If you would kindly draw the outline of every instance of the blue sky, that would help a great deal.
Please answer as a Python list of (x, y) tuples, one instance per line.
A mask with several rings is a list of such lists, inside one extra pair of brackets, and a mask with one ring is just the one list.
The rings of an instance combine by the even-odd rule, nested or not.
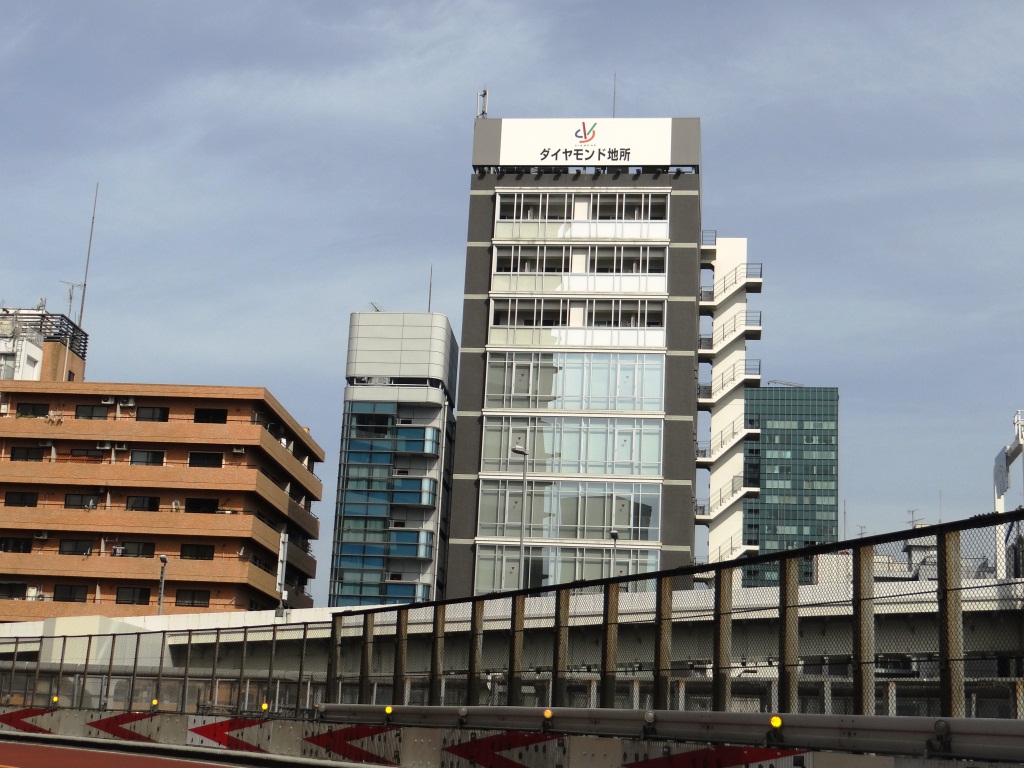
[[(841, 387), (841, 488), (850, 535), (905, 527), (909, 508), (925, 521), (952, 518), (990, 511), (992, 457), (1011, 438), (1013, 413), (1023, 405), (1021, 228), (1024, 217), (1024, 55), (1024, 5), (1007, 2), (644, 2), (239, 2), (0, 2), (0, 301), (26, 307), (45, 297), (51, 310), (67, 310), (66, 285), (82, 279), (95, 183), (100, 190), (84, 324), (90, 335), (89, 380), (267, 385), (326, 448), (317, 600), (325, 601), (349, 313), (376, 303), (392, 311), (425, 311), (429, 270), (434, 270), (433, 305), (459, 328), (475, 93), (487, 87), (492, 117), (603, 117), (611, 114), (614, 75), (618, 117), (701, 117), (704, 227), (748, 239), (750, 259), (764, 264), (764, 293), (751, 301), (764, 315), (764, 340), (750, 345), (767, 379)], [(1020, 468), (1014, 468), (1009, 507), (1022, 503)]]

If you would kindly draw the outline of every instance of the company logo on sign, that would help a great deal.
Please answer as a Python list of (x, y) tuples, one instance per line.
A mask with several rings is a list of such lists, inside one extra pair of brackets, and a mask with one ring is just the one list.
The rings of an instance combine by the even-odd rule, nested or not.
[(596, 135), (596, 122), (592, 124), (589, 130), (587, 128), (585, 122), (581, 123), (581, 128), (575, 131), (575, 137), (580, 140), (580, 143), (588, 143), (594, 139)]

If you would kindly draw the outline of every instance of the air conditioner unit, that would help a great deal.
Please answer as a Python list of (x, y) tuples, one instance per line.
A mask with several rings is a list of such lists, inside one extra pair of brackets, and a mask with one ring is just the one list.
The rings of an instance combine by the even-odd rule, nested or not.
[(111, 450), (111, 442), (98, 442), (95, 447), (99, 450)]
[(0, 415), (6, 415), (9, 411), (9, 403), (0, 403)]
[(31, 586), (26, 588), (26, 600), (38, 600), (42, 599), (43, 595), (41, 589), (37, 586)]
[(33, 538), (39, 540), (44, 540), (48, 539), (48, 531), (36, 530), (33, 534)]
[(119, 405), (123, 407), (135, 407), (135, 398), (131, 397), (121, 397), (119, 400)]
[(245, 455), (246, 451), (245, 447), (241, 446), (235, 446), (232, 450), (233, 455)]
[(117, 399), (113, 396), (106, 396), (101, 399), (101, 404), (106, 405), (114, 405)]
[(115, 557), (119, 557), (124, 556), (125, 549), (124, 546), (113, 546), (111, 549), (111, 556)]
[(128, 450), (128, 445), (125, 443), (117, 443), (119, 444), (115, 444), (114, 449), (120, 451), (124, 451)]

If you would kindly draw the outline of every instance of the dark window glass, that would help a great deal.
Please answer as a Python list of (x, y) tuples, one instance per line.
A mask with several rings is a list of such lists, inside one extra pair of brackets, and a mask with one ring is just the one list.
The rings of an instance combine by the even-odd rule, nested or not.
[(45, 403), (31, 403), (23, 402), (17, 404), (16, 413), (17, 417), (46, 417), (49, 412), (49, 404)]
[(97, 508), (99, 500), (98, 495), (92, 494), (66, 494), (64, 508), (75, 509), (93, 509)]
[(169, 419), (169, 408), (165, 407), (147, 406), (138, 406), (136, 413), (136, 421), (167, 422)]
[(38, 447), (15, 446), (11, 448), (10, 461), (42, 461), (44, 454), (44, 448)]
[(108, 417), (109, 407), (105, 405), (78, 405), (76, 408), (75, 418), (78, 419), (104, 420)]
[(219, 499), (203, 498), (186, 498), (185, 503), (185, 511), (196, 513), (216, 513), (219, 507)]
[(88, 588), (84, 585), (63, 585), (59, 584), (54, 587), (53, 601), (62, 602), (86, 602)]
[(188, 589), (177, 589), (175, 604), (179, 606), (194, 607), (208, 607), (210, 599), (210, 590)]
[(102, 462), (104, 454), (104, 450), (94, 449), (87, 449), (77, 448), (71, 450), (70, 454), (73, 461), (83, 463), (98, 463)]
[(220, 423), (222, 424), (227, 422), (227, 409), (213, 408), (196, 408), (194, 414), (194, 422), (199, 423)]
[(6, 537), (0, 539), (0, 552), (17, 553), (30, 553), (32, 550), (32, 539), (24, 537)]
[(112, 548), (112, 553), (125, 557), (131, 557), (152, 558), (155, 554), (155, 543), (151, 542), (128, 542)]
[(128, 496), (126, 500), (126, 509), (134, 511), (159, 511), (160, 497), (156, 496)]
[(139, 465), (162, 466), (164, 463), (165, 452), (153, 450), (131, 450), (130, 455), (130, 463), (134, 465)]
[(59, 546), (59, 554), (64, 555), (90, 555), (93, 544), (92, 540), (70, 539), (61, 539)]
[(116, 595), (116, 604), (125, 604), (148, 605), (150, 601), (150, 589), (141, 587), (118, 587)]
[(219, 468), (223, 466), (223, 453), (201, 452), (191, 452), (189, 455), (189, 467), (210, 467)]
[(214, 560), (214, 544), (182, 544), (180, 555), (181, 559), (192, 560)]
[(36, 507), (38, 502), (38, 493), (32, 492), (9, 491), (5, 495), (5, 506), (18, 507)]
[(0, 599), (25, 599), (27, 592), (27, 584), (14, 582), (0, 582)]

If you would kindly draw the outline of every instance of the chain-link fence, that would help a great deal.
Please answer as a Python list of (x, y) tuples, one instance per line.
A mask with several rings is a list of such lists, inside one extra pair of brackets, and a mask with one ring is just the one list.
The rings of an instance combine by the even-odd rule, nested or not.
[[(16, 706), (225, 714), (260, 712), (300, 718), (313, 716), (318, 703), (594, 707), (691, 711), (776, 712), (1024, 718), (1024, 509), (1013, 512), (841, 543), (659, 573), (482, 596), (463, 601), (335, 612), (332, 621), (216, 629), (0, 639), (0, 703)], [(767, 580), (778, 586), (742, 586)]]

